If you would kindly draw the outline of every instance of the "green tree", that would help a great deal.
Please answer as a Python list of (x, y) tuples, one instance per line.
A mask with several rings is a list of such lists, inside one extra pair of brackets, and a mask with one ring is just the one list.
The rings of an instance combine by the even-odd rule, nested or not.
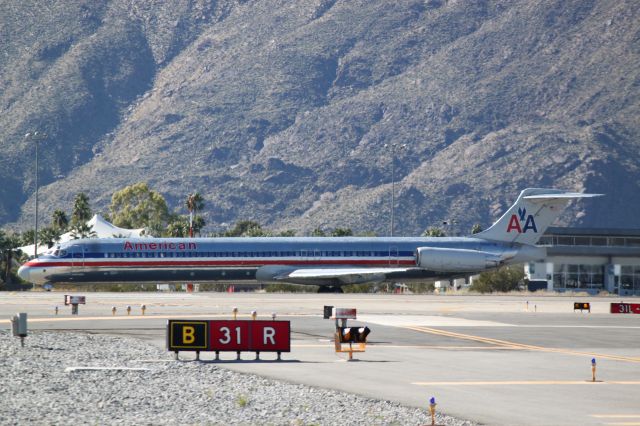
[(203, 229), (206, 224), (205, 219), (201, 216), (196, 216), (193, 221), (192, 226), (193, 232), (198, 234), (199, 236), (202, 229)]
[(185, 237), (189, 235), (190, 230), (190, 226), (188, 220), (183, 216), (174, 214), (169, 217), (168, 224), (166, 230), (166, 235), (170, 237)]
[(296, 235), (296, 231), (294, 230), (289, 230), (286, 230), (279, 233), (278, 236), (283, 237), (293, 237)]
[(110, 208), (110, 216), (113, 224), (119, 227), (128, 228), (139, 228), (143, 227), (152, 228), (165, 222), (169, 215), (167, 204), (163, 196), (149, 188), (147, 184), (143, 182), (128, 186), (121, 190), (114, 193), (112, 197)]
[(71, 238), (74, 239), (95, 238), (98, 234), (93, 230), (93, 226), (85, 224), (79, 224), (73, 227), (71, 231)]
[(326, 235), (326, 234), (320, 227), (316, 228), (312, 231), (311, 236), (316, 237), (325, 237)]
[(53, 212), (52, 219), (52, 227), (62, 232), (66, 231), (69, 225), (69, 220), (65, 212), (58, 209)]
[(336, 228), (331, 232), (331, 236), (336, 237), (353, 236), (353, 231), (349, 228)]
[(89, 204), (89, 200), (87, 195), (82, 192), (76, 195), (74, 202), (73, 211), (71, 221), (72, 226), (76, 227), (80, 224), (86, 224), (87, 221), (90, 220), (93, 214)]
[(14, 266), (14, 259), (20, 256), (21, 252), (18, 248), (21, 244), (21, 240), (20, 236), (13, 234), (7, 235), (4, 231), (0, 230), (0, 264), (1, 268), (0, 277), (6, 286), (10, 286), (13, 281), (13, 274), (12, 270)]
[(473, 225), (471, 231), (472, 234), (476, 234), (482, 232), (483, 230), (482, 226), (479, 224), (477, 223)]
[(513, 266), (503, 267), (493, 271), (489, 271), (481, 273), (478, 278), (474, 279), (470, 290), (482, 293), (499, 292), (509, 292), (518, 289), (519, 284), (522, 282), (525, 276), (523, 265), (511, 265)]
[[(185, 204), (189, 212), (189, 236), (193, 237), (195, 231), (194, 226), (194, 218), (198, 210), (202, 210), (204, 207), (204, 200), (202, 196), (197, 192), (189, 194), (185, 202)], [(204, 219), (201, 220), (204, 222)]]
[(47, 245), (47, 248), (51, 248), (54, 244), (60, 241), (60, 232), (59, 228), (55, 227), (46, 227), (39, 231), (39, 241)]
[(224, 234), (225, 237), (251, 237), (268, 236), (269, 234), (262, 228), (260, 224), (254, 221), (248, 220), (244, 220), (236, 223), (234, 227), (230, 230), (226, 231)]
[(35, 231), (34, 229), (30, 229), (28, 230), (23, 232), (20, 237), (20, 245), (23, 246), (34, 244)]
[(423, 232), (422, 236), (427, 237), (442, 237), (446, 236), (445, 232), (441, 228), (435, 227), (429, 227)]

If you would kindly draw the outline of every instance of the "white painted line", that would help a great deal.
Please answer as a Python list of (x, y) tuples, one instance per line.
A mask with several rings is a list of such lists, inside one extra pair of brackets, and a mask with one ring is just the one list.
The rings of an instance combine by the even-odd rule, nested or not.
[(65, 368), (65, 372), (88, 371), (153, 371), (149, 368), (131, 367), (85, 367), (79, 366), (77, 367), (69, 367)]

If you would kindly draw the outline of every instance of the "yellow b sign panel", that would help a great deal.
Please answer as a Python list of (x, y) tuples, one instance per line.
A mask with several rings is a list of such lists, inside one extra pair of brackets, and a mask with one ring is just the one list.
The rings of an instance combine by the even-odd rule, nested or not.
[(207, 350), (208, 346), (208, 321), (169, 320), (167, 325), (168, 329), (167, 338), (167, 349), (170, 351), (176, 351), (195, 350), (193, 351)]

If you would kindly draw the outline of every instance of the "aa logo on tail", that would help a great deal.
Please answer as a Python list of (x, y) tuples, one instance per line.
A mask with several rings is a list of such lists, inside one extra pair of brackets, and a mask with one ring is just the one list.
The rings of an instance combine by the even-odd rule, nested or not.
[(531, 230), (535, 233), (538, 233), (537, 228), (534, 219), (533, 215), (527, 215), (526, 209), (518, 208), (518, 215), (514, 214), (511, 217), (507, 229), (507, 233), (514, 231), (518, 233), (525, 233), (529, 230)]

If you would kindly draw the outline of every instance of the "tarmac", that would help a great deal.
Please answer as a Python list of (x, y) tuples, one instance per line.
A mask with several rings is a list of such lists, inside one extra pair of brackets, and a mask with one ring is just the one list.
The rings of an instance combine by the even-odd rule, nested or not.
[[(436, 397), (438, 410), (456, 417), (494, 425), (640, 425), (640, 315), (609, 314), (610, 303), (622, 301), (612, 297), (416, 295), (360, 294), (170, 293), (84, 293), (80, 290), (67, 294), (86, 295), (87, 305), (79, 305), (79, 316), (71, 315), (71, 306), (64, 306), (64, 292), (38, 292), (0, 293), (0, 329), (10, 329), (9, 317), (19, 312), (28, 312), (29, 329), (74, 331), (136, 337), (162, 348), (166, 346), (166, 320), (171, 319), (232, 319), (232, 308), (238, 307), (239, 319), (250, 319), (249, 313), (255, 309), (259, 319), (270, 319), (274, 312), (278, 319), (291, 321), (291, 352), (282, 354), (282, 361), (276, 361), (276, 354), (262, 352), (257, 362), (253, 353), (244, 353), (238, 362), (235, 353), (222, 353), (218, 362), (224, 368), (297, 383), (340, 390), (426, 409), (431, 397)], [(355, 353), (353, 361), (347, 361), (347, 355), (335, 353), (333, 338), (335, 322), (323, 318), (323, 305), (357, 309), (358, 319), (348, 324), (369, 326), (372, 330), (364, 353)], [(591, 312), (573, 310), (573, 302), (591, 302)], [(214, 354), (201, 353), (203, 362), (213, 362)], [(194, 359), (194, 353), (180, 353), (181, 359)], [(592, 358), (596, 360), (595, 382), (592, 373)], [(625, 302), (640, 303), (640, 298), (626, 298)], [(145, 315), (141, 314), (141, 304), (147, 305)], [(126, 306), (132, 306), (128, 316)]]

